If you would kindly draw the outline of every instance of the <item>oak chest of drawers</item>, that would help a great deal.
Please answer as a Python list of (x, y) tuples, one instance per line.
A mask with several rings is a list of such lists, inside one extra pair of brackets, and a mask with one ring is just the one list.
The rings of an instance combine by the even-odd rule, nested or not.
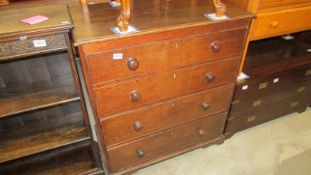
[[(224, 138), (223, 133), (229, 107), (249, 25), (251, 15), (232, 6), (228, 6), (228, 20), (214, 22), (203, 16), (204, 13), (213, 12), (212, 2), (172, 1), (170, 5), (162, 1), (153, 4), (148, 2), (134, 1), (134, 6), (138, 9), (134, 11), (132, 24), (141, 31), (137, 33), (120, 36), (114, 34), (109, 30), (114, 24), (111, 20), (111, 14), (117, 14), (106, 3), (88, 7), (89, 13), (84, 13), (84, 18), (96, 15), (98, 21), (105, 21), (105, 23), (89, 23), (87, 28), (81, 25), (82, 14), (77, 11), (73, 15), (76, 27), (76, 44), (78, 48), (96, 121), (98, 132), (101, 136), (102, 148), (104, 150), (107, 163), (108, 173), (119, 174), (128, 173), (157, 162), (203, 146), (222, 142)], [(152, 11), (147, 18), (141, 11), (147, 7), (153, 9), (161, 9), (157, 14)], [(160, 6), (167, 6), (162, 10)], [(166, 13), (167, 17), (161, 17)]]

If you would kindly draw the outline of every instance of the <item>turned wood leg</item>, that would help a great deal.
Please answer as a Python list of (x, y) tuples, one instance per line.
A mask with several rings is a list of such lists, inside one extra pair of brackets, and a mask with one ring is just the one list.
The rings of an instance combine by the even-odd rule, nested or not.
[(216, 16), (218, 17), (222, 17), (225, 16), (226, 9), (226, 5), (225, 4), (220, 1), (222, 0), (213, 0), (213, 4), (215, 8), (216, 12)]
[(128, 31), (128, 27), (130, 18), (130, 0), (117, 0), (121, 2), (121, 10), (120, 15), (117, 20), (117, 25), (119, 29), (121, 32), (125, 32)]

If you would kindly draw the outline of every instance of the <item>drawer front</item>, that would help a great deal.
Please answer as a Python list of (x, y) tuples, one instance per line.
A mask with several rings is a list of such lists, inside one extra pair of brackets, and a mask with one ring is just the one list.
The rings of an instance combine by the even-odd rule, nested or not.
[(311, 22), (310, 24), (311, 15), (311, 6), (307, 7), (282, 11), (270, 13), (266, 13), (258, 14), (257, 19), (255, 19), (252, 27), (253, 29), (251, 35), (251, 40), (255, 40), (284, 34), (298, 32), (298, 31), (307, 30), (311, 28)]
[(158, 133), (151, 136), (140, 139), (130, 143), (119, 146), (114, 148), (108, 149), (108, 155), (110, 160), (111, 166), (113, 172), (119, 171), (130, 166), (141, 163), (160, 156), (160, 155), (170, 153), (186, 147), (197, 143), (203, 140), (211, 139), (222, 135), (224, 125), (226, 117), (226, 113), (222, 113), (213, 116), (192, 122), (185, 125)]
[(143, 75), (171, 70), (188, 66), (214, 61), (225, 58), (240, 56), (242, 51), (245, 34), (245, 29), (231, 31), (218, 33), (217, 34), (203, 35), (192, 37), (187, 37), (179, 39), (175, 39), (151, 43), (130, 47), (106, 51), (104, 52), (93, 54), (87, 56), (87, 62), (89, 66), (93, 84)]
[[(226, 127), (226, 132), (225, 130), (226, 135), (229, 135), (242, 130), (245, 129), (258, 125), (264, 122), (284, 116), (294, 112), (297, 112), (303, 110), (308, 106), (310, 105), (310, 101), (308, 99), (304, 98), (295, 97), (291, 97), (289, 98), (278, 102), (257, 110), (252, 111), (252, 113), (248, 114), (242, 114), (239, 116), (233, 117), (230, 112), (228, 121)], [(311, 97), (309, 94), (309, 98)]]
[(271, 9), (271, 10), (288, 9), (298, 7), (306, 6), (311, 5), (311, 4), (310, 0), (260, 0), (259, 3), (258, 8), (258, 12), (265, 11)]
[(63, 49), (67, 48), (67, 46), (64, 34), (55, 34), (53, 35), (41, 36), (28, 38), (24, 36), (21, 36), (20, 40), (10, 41), (2, 43), (0, 43), (0, 60), (4, 59), (7, 57), (12, 57), (18, 55), (23, 55), (34, 54), (34, 53), (47, 51), (54, 50)]
[(251, 78), (243, 82), (238, 84), (235, 90), (234, 100), (243, 99), (253, 97), (253, 99), (258, 97), (263, 96), (266, 94), (271, 94), (275, 92), (279, 91), (283, 89), (288, 88), (298, 83), (300, 83), (304, 81), (309, 81), (310, 83), (311, 77), (311, 66), (307, 65), (296, 69), (290, 70), (286, 72), (278, 74), (273, 74), (269, 76), (266, 78)]
[[(311, 82), (310, 80), (308, 81), (304, 81), (297, 83), (293, 84), (289, 87), (285, 87), (281, 88), (274, 92), (264, 91), (267, 93), (262, 93), (261, 96), (252, 97), (250, 94), (247, 96), (235, 96), (230, 110), (230, 115), (233, 117), (241, 116), (244, 113), (252, 113), (252, 111), (256, 111), (258, 109), (265, 108), (265, 106), (277, 103), (279, 101), (290, 98), (291, 97), (295, 97), (303, 99), (306, 98), (310, 98), (311, 86)], [(255, 91), (254, 94), (256, 93)]]
[(172, 127), (209, 115), (221, 112), (227, 111), (230, 103), (234, 86), (232, 85), (225, 86), (193, 94), (150, 106), (126, 113), (118, 114), (102, 122), (102, 129), (105, 134), (105, 144), (109, 146), (123, 142), (146, 135), (150, 134), (157, 131)]
[(101, 118), (111, 114), (135, 108), (145, 105), (176, 97), (193, 93), (199, 91), (235, 82), (235, 79), (240, 60), (235, 58), (212, 63), (199, 65), (170, 72), (148, 76), (138, 79), (133, 79), (116, 83), (114, 83), (95, 89), (95, 98), (97, 106), (98, 114)]

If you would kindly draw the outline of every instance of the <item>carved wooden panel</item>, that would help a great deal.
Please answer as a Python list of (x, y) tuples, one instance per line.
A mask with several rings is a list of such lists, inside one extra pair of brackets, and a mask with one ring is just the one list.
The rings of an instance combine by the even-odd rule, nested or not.
[(45, 52), (53, 50), (66, 49), (67, 47), (65, 36), (62, 34), (56, 34), (54, 35), (41, 36), (39, 37), (27, 38), (27, 36), (22, 36), (21, 35), (20, 40), (16, 40), (0, 43), (0, 60), (5, 59), (5, 57), (7, 57), (19, 55), (26, 55), (30, 53), (39, 52)]

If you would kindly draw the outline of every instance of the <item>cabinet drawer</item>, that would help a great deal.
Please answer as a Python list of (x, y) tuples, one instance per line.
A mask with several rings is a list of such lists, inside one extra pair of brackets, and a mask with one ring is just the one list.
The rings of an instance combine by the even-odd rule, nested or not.
[(133, 111), (112, 116), (108, 119), (102, 122), (102, 129), (105, 134), (105, 144), (108, 146), (146, 135), (150, 134), (157, 131), (172, 127), (209, 115), (220, 112), (227, 111), (231, 100), (232, 92), (234, 87), (232, 83), (231, 85), (225, 86), (186, 96), (161, 103), (156, 104)]
[[(235, 96), (234, 99), (233, 103), (230, 110), (230, 116), (235, 117), (240, 116), (246, 113), (251, 113), (251, 112), (261, 108), (264, 108), (265, 106), (277, 103), (279, 101), (292, 97), (298, 97), (302, 99), (305, 98), (310, 98), (311, 86), (311, 82), (310, 80), (308, 81), (304, 81), (296, 83), (294, 83), (290, 86), (281, 88), (276, 91), (272, 92), (268, 91), (265, 91), (265, 93), (261, 93), (261, 96), (258, 96), (252, 97), (250, 93), (248, 96)], [(258, 90), (258, 93), (260, 93), (260, 90)], [(253, 92), (254, 95), (257, 92)]]
[(253, 29), (251, 35), (251, 40), (255, 40), (264, 38), (296, 32), (310, 29), (311, 27), (310, 18), (311, 20), (311, 6), (307, 7), (293, 9), (281, 11), (268, 13), (264, 13), (258, 14), (257, 18), (254, 22), (252, 27)]
[(271, 10), (288, 9), (297, 7), (301, 7), (311, 5), (311, 4), (310, 0), (259, 0), (258, 11), (258, 12)]
[(224, 60), (212, 63), (199, 65), (160, 74), (145, 77), (138, 79), (133, 79), (111, 84), (104, 85), (95, 89), (95, 99), (98, 111), (98, 116), (103, 117), (115, 113), (139, 107), (145, 105), (172, 98), (193, 93), (198, 91), (235, 82), (236, 73), (240, 60), (236, 58), (232, 59)]
[(277, 74), (275, 74), (267, 75), (267, 77), (261, 78), (251, 78), (244, 81), (245, 82), (238, 83), (235, 90), (234, 100), (235, 100), (252, 97), (254, 98), (258, 97), (263, 96), (266, 94), (271, 94), (286, 88), (288, 88), (296, 84), (303, 82), (310, 82), (311, 78), (311, 65), (307, 65), (301, 67)]
[(225, 58), (240, 56), (242, 51), (244, 37), (246, 33), (244, 28), (239, 30), (229, 31), (215, 34), (195, 36), (156, 42), (130, 47), (106, 51), (99, 53), (87, 55), (87, 62), (89, 66), (93, 83), (95, 84), (103, 82), (121, 79), (165, 71), (167, 71), (188, 66), (209, 62)]
[(111, 166), (113, 172), (119, 171), (130, 166), (141, 163), (160, 156), (160, 155), (172, 152), (177, 151), (188, 146), (193, 145), (203, 140), (211, 139), (222, 135), (223, 130), (226, 117), (226, 113), (222, 113), (210, 117), (195, 121), (179, 127), (168, 130), (137, 140), (133, 142), (118, 146), (114, 148), (108, 149), (108, 155), (110, 160)]
[(67, 48), (67, 46), (64, 34), (53, 34), (55, 35), (40, 36), (27, 38), (26, 36), (21, 36), (19, 40), (16, 40), (4, 42), (0, 42), (0, 60), (3, 60), (12, 57), (22, 56), (39, 53), (42, 52), (47, 52), (56, 50), (65, 49)]
[[(292, 97), (286, 99), (256, 110), (252, 111), (252, 113), (242, 115), (238, 117), (231, 116), (231, 114), (230, 114), (226, 127), (226, 132), (225, 130), (226, 135), (230, 135), (236, 132), (255, 126), (273, 119), (287, 115), (291, 113), (301, 111), (305, 109), (306, 107), (310, 105), (310, 101), (306, 98)], [(311, 96), (309, 94), (309, 100)], [(311, 91), (308, 92), (311, 93)]]

